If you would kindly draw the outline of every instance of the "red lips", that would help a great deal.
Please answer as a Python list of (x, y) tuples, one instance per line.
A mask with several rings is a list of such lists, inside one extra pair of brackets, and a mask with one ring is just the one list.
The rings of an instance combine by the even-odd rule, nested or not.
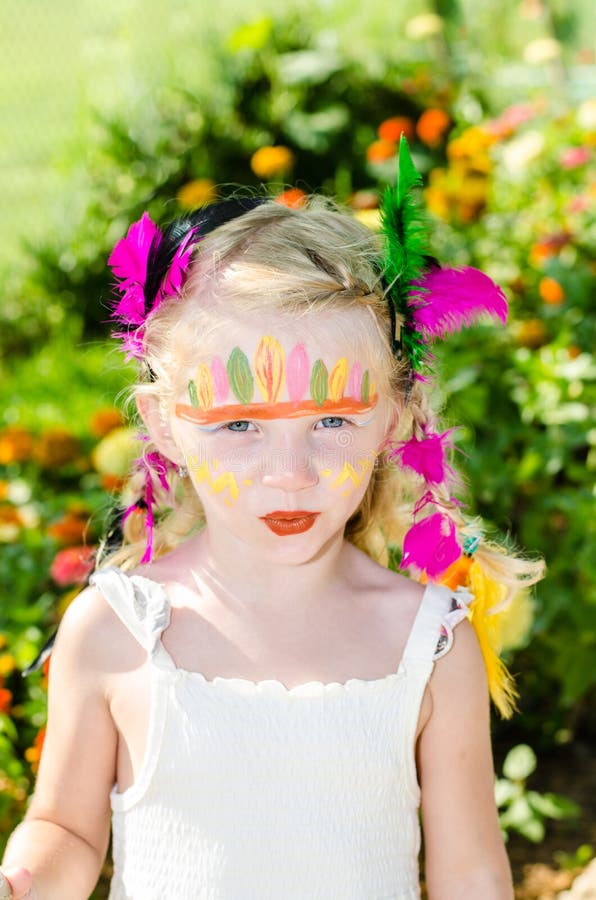
[(264, 516), (260, 517), (270, 530), (279, 536), (288, 536), (294, 534), (302, 533), (310, 529), (314, 524), (319, 513), (299, 510), (292, 511), (274, 511)]

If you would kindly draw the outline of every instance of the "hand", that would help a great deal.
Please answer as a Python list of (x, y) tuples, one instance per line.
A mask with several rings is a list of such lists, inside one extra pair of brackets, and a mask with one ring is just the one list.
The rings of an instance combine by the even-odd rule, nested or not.
[(26, 868), (8, 868), (0, 871), (0, 900), (36, 900), (37, 895), (33, 887), (31, 874)]

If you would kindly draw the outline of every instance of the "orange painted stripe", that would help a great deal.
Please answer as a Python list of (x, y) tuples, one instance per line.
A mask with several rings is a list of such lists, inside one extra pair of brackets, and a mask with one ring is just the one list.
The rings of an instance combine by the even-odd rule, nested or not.
[(196, 409), (190, 405), (179, 403), (175, 405), (175, 413), (181, 419), (199, 424), (208, 424), (220, 421), (235, 421), (247, 419), (259, 419), (292, 418), (317, 415), (325, 416), (330, 415), (359, 414), (367, 412), (376, 406), (377, 396), (373, 395), (367, 403), (347, 397), (335, 401), (327, 400), (320, 405), (311, 400), (301, 401), (287, 401), (274, 404), (264, 403), (244, 404), (231, 404), (205, 410)]

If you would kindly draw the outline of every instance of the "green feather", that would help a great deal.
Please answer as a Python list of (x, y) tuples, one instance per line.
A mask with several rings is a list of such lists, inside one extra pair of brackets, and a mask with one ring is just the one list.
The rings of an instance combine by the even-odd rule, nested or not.
[(422, 180), (412, 161), (406, 138), (402, 135), (399, 148), (397, 180), (395, 187), (387, 187), (383, 196), (381, 208), (381, 229), (385, 239), (385, 254), (383, 264), (384, 279), (389, 289), (389, 298), (402, 325), (399, 341), (414, 370), (424, 364), (427, 353), (424, 342), (413, 327), (408, 302), (411, 282), (419, 279), (426, 267), (425, 258), (428, 254), (428, 229), (425, 211), (419, 193)]

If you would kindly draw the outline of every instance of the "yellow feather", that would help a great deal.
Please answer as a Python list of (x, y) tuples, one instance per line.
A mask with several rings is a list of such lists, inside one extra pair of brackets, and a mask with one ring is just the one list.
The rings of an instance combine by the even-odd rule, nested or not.
[(505, 587), (488, 577), (478, 562), (474, 561), (470, 567), (468, 578), (468, 586), (474, 598), (470, 605), (471, 622), (475, 630), (484, 660), (491, 697), (503, 718), (510, 718), (516, 708), (516, 701), (518, 697), (513, 678), (499, 656), (499, 629), (498, 616), (490, 615), (490, 610), (496, 607), (503, 601), (506, 591)]

